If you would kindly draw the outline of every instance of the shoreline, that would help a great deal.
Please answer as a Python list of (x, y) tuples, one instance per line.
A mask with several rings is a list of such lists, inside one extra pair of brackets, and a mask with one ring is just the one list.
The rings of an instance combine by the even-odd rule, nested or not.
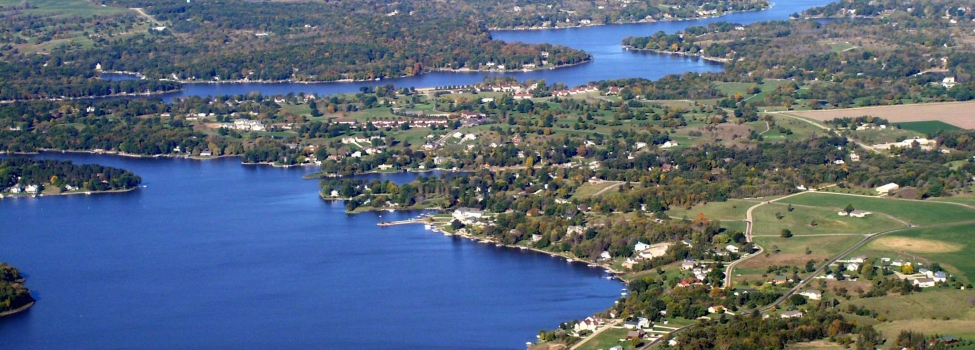
[(62, 101), (76, 101), (83, 100), (106, 99), (134, 97), (147, 97), (158, 96), (182, 92), (186, 90), (182, 87), (178, 89), (165, 91), (156, 91), (145, 93), (123, 93), (107, 95), (76, 97), (55, 97), (28, 99), (0, 100), (0, 104), (9, 104), (21, 102), (46, 101), (51, 101), (55, 102)]
[(27, 310), (33, 306), (36, 302), (37, 301), (31, 301), (31, 302), (20, 307), (19, 308), (3, 312), (0, 312), (0, 317), (3, 317), (12, 315), (23, 312)]
[(632, 47), (633, 46), (624, 45), (623, 48), (628, 51), (636, 51), (651, 52), (659, 54), (668, 54), (678, 56), (696, 57), (704, 60), (722, 64), (726, 64), (731, 62), (731, 59), (723, 58), (719, 58), (710, 56), (706, 56), (702, 54), (696, 53), (675, 52), (669, 51), (660, 50), (652, 49), (643, 49)]
[(521, 31), (544, 30), (574, 29), (581, 28), (603, 26), (641, 24), (667, 22), (674, 22), (685, 21), (700, 20), (724, 17), (731, 14), (764, 11), (768, 10), (774, 7), (774, 3), (770, 2), (768, 7), (750, 10), (728, 11), (717, 15), (687, 18), (675, 18), (655, 20), (648, 20), (644, 19), (625, 22), (616, 22), (584, 25), (580, 24), (570, 26), (556, 27), (519, 27), (509, 28), (491, 27), (487, 29), (490, 31)]
[(118, 189), (99, 191), (76, 191), (72, 192), (50, 193), (40, 193), (32, 195), (30, 194), (18, 194), (14, 195), (8, 194), (4, 195), (0, 195), (0, 200), (4, 199), (13, 198), (34, 198), (54, 196), (86, 195), (106, 194), (119, 193), (124, 193), (131, 192), (136, 190), (140, 187), (138, 186), (130, 188), (124, 189)]

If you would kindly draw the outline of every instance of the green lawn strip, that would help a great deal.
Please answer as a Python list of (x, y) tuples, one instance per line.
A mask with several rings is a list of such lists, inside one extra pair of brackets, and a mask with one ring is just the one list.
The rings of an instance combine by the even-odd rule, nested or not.
[(917, 225), (927, 225), (975, 220), (975, 210), (956, 205), (947, 204), (930, 201), (913, 201), (888, 198), (874, 198), (816, 193), (808, 193), (791, 197), (778, 202), (783, 203), (824, 207), (836, 210), (840, 210), (850, 204), (856, 209), (874, 212), (881, 212), (910, 222)]
[(860, 218), (838, 215), (836, 209), (794, 205), (792, 212), (788, 211), (788, 206), (780, 201), (756, 208), (753, 212), (753, 218), (754, 222), (753, 233), (758, 236), (779, 235), (783, 229), (788, 229), (796, 236), (815, 234), (862, 234), (882, 231), (904, 227), (904, 225), (883, 215), (873, 214)]
[(905, 122), (897, 123), (902, 129), (911, 130), (927, 135), (934, 134), (939, 131), (951, 131), (960, 129), (959, 127), (940, 121), (920, 121), (916, 122)]
[(705, 217), (711, 220), (744, 220), (748, 208), (756, 204), (756, 202), (739, 199), (730, 199), (723, 202), (711, 202), (704, 204), (694, 206), (689, 209), (681, 207), (673, 207), (665, 213), (674, 218), (681, 218), (686, 217), (689, 219), (695, 219), (699, 213), (703, 213)]
[(890, 295), (882, 297), (866, 298), (854, 298), (847, 302), (843, 302), (863, 307), (876, 312), (891, 321), (901, 320), (922, 319), (926, 321), (934, 319), (975, 320), (975, 308), (971, 304), (971, 300), (975, 295), (975, 291), (933, 287), (925, 289), (921, 292), (908, 295)]
[(576, 349), (581, 350), (607, 350), (612, 347), (618, 345), (622, 346), (626, 349), (633, 349), (633, 345), (628, 342), (620, 342), (619, 339), (625, 339), (629, 330), (622, 327), (618, 328), (610, 328), (597, 335), (581, 345)]

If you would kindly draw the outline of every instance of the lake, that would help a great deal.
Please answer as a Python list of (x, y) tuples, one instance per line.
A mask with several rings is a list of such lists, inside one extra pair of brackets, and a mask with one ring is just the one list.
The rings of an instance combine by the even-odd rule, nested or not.
[[(45, 153), (36, 158), (71, 160), (127, 168), (143, 177), (145, 187), (129, 193), (1, 199), (0, 207), (0, 257), (23, 271), (38, 303), (27, 312), (0, 319), (0, 341), (5, 349), (210, 348), (449, 349), (453, 348), (494, 349), (523, 348), (540, 330), (607, 309), (620, 295), (621, 283), (601, 278), (605, 272), (543, 254), (483, 244), (426, 231), (421, 224), (378, 228), (379, 214), (386, 221), (415, 217), (419, 212), (345, 215), (343, 202), (325, 202), (317, 196), (317, 181), (300, 179), (314, 169), (242, 166), (236, 158), (202, 161), (182, 159), (144, 159), (78, 154)], [(400, 182), (413, 179), (415, 174), (369, 175)]]
[(256, 91), (266, 95), (282, 95), (290, 93), (313, 93), (317, 95), (356, 92), (363, 86), (372, 87), (393, 84), (399, 87), (433, 87), (467, 85), (483, 81), (487, 77), (503, 75), (515, 77), (520, 80), (544, 79), (549, 83), (562, 82), (570, 86), (582, 85), (594, 81), (624, 78), (638, 78), (657, 79), (671, 74), (715, 72), (723, 69), (720, 64), (693, 57), (624, 50), (621, 44), (623, 38), (630, 36), (648, 36), (660, 31), (672, 33), (692, 26), (724, 21), (746, 24), (760, 21), (777, 20), (786, 20), (790, 15), (812, 7), (828, 4), (829, 0), (786, 0), (776, 2), (770, 10), (736, 13), (721, 17), (696, 20), (630, 24), (547, 30), (491, 31), (492, 37), (499, 40), (532, 43), (548, 42), (585, 50), (593, 56), (593, 61), (582, 65), (550, 70), (502, 73), (494, 72), (434, 72), (411, 77), (387, 79), (369, 82), (321, 83), (308, 84), (292, 83), (224, 83), (218, 84), (204, 83), (184, 84), (184, 91), (163, 95), (166, 102), (178, 97), (195, 96), (240, 95)]

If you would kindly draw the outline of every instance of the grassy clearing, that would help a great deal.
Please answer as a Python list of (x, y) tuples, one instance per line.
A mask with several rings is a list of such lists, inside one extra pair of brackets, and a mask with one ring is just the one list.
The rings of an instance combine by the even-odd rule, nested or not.
[(868, 308), (877, 312), (892, 321), (925, 318), (924, 323), (931, 319), (975, 320), (975, 306), (970, 302), (975, 296), (975, 291), (968, 290), (942, 289), (929, 288), (919, 293), (913, 293), (909, 295), (898, 295), (874, 298), (855, 298), (848, 303)]
[(875, 198), (827, 194), (823, 193), (807, 193), (801, 195), (788, 198), (778, 202), (823, 207), (828, 207), (837, 211), (843, 208), (848, 204), (852, 204), (856, 209), (870, 211), (876, 213), (885, 213), (917, 225), (927, 225), (967, 221), (975, 219), (975, 210), (961, 206), (929, 201), (913, 201), (888, 198)]
[(787, 204), (772, 203), (757, 208), (753, 211), (754, 219), (754, 234), (760, 236), (778, 236), (783, 229), (788, 229), (796, 236), (830, 234), (865, 234), (904, 227), (904, 225), (883, 215), (876, 214), (868, 215), (863, 218), (857, 218), (837, 215), (836, 209), (802, 206), (794, 206), (793, 211), (789, 212)]
[(594, 184), (588, 182), (581, 185), (575, 192), (572, 197), (582, 199), (591, 197), (598, 192), (606, 188), (618, 184), (614, 182), (605, 182)]
[(975, 206), (975, 196), (971, 195), (957, 195), (959, 196), (947, 197), (942, 197), (930, 199), (928, 201), (939, 202), (958, 203)]
[(969, 340), (975, 339), (975, 320), (935, 320), (927, 319), (922, 321), (918, 320), (902, 320), (880, 324), (875, 327), (876, 329), (889, 337), (894, 336), (904, 330), (911, 330), (928, 334), (941, 334), (950, 335), (963, 338)]
[(818, 341), (797, 343), (789, 345), (786, 349), (793, 350), (809, 350), (813, 349), (826, 350), (832, 350), (849, 349), (841, 345), (823, 340)]
[(926, 135), (930, 135), (940, 131), (948, 131), (961, 129), (959, 127), (939, 121), (921, 121), (917, 122), (906, 122), (898, 123), (902, 129), (915, 131)]
[[(102, 7), (83, 0), (33, 0), (28, 3), (34, 8), (24, 11), (24, 13), (34, 15), (82, 16), (85, 17), (99, 15), (107, 15), (126, 12), (130, 10), (111, 7)], [(7, 7), (18, 6), (23, 2), (20, 0), (0, 0), (0, 6)]]
[(832, 52), (840, 52), (854, 48), (855, 46), (848, 42), (835, 42), (829, 44), (830, 48)]
[(619, 339), (625, 339), (628, 331), (627, 329), (620, 327), (622, 328), (611, 328), (599, 334), (581, 345), (576, 349), (583, 350), (600, 350), (598, 349), (606, 350), (614, 346), (619, 345), (624, 347), (624, 349), (633, 349), (633, 345), (628, 342), (620, 342)]
[(756, 202), (738, 199), (730, 199), (723, 202), (712, 202), (694, 206), (689, 209), (681, 208), (672, 208), (666, 212), (670, 217), (680, 218), (685, 217), (692, 219), (703, 213), (705, 217), (711, 220), (744, 220), (748, 208), (756, 204)]
[(961, 224), (944, 227), (932, 228), (918, 228), (889, 234), (882, 237), (858, 250), (860, 254), (876, 257), (885, 256), (893, 257), (898, 256), (910, 259), (926, 260), (938, 263), (952, 274), (962, 274), (969, 281), (975, 274), (975, 260), (970, 258), (975, 251), (975, 224)]

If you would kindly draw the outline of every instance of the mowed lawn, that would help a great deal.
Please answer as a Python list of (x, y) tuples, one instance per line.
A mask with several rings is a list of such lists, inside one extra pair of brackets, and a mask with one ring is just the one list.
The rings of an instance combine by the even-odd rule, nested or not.
[(601, 333), (580, 346), (576, 349), (583, 350), (607, 350), (612, 347), (618, 345), (622, 346), (626, 349), (633, 349), (632, 345), (629, 341), (620, 342), (619, 339), (625, 339), (628, 331), (626, 328), (621, 327), (619, 328), (611, 328)]
[(963, 275), (962, 280), (970, 280), (975, 277), (975, 259), (972, 258), (975, 253), (975, 224), (958, 224), (943, 227), (923, 228), (917, 228), (888, 234), (878, 238), (858, 250), (858, 253), (873, 257), (896, 257), (909, 258), (918, 257), (938, 263), (950, 273)]
[[(796, 236), (808, 235), (837, 234), (865, 234), (906, 227), (903, 224), (883, 215), (873, 214), (860, 218), (837, 215), (838, 209), (817, 207), (800, 206), (796, 205), (792, 212), (788, 211), (788, 205), (779, 202), (760, 206), (753, 211), (754, 230), (753, 234), (757, 236), (779, 236), (783, 229), (788, 229)], [(780, 220), (777, 214), (781, 216)]]
[(921, 121), (917, 122), (905, 122), (897, 123), (902, 129), (911, 130), (928, 135), (932, 135), (939, 131), (951, 131), (960, 129), (959, 127), (939, 121)]
[(839, 194), (815, 193), (807, 193), (795, 196), (779, 201), (779, 203), (790, 203), (794, 204), (824, 207), (838, 211), (850, 204), (856, 209), (874, 212), (881, 212), (908, 221), (912, 224), (919, 225), (930, 225), (975, 220), (975, 210), (957, 205), (928, 201), (916, 201), (887, 198), (881, 198), (850, 196)]

